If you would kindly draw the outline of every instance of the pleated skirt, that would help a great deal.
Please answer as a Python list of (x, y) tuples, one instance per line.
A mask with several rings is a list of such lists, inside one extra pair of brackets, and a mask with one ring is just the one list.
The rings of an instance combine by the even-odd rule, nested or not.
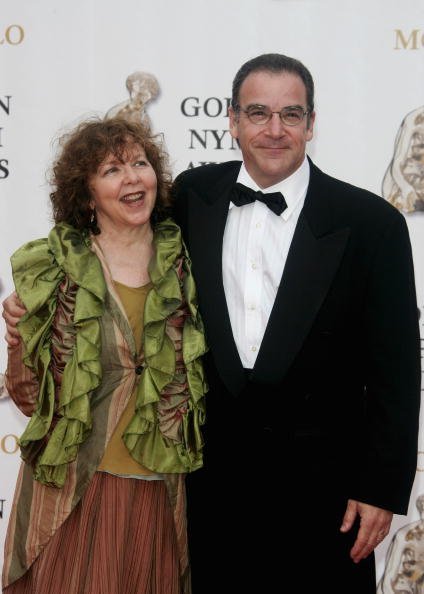
[(172, 510), (165, 484), (160, 480), (151, 481), (118, 477), (102, 472), (96, 472), (85, 494), (69, 517), (58, 530), (26, 573), (19, 579), (3, 590), (8, 594), (182, 594), (180, 576), (176, 533)]

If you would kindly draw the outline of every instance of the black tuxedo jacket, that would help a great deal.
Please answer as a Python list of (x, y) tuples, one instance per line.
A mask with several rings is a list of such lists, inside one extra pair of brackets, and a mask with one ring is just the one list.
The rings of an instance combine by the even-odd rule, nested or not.
[(238, 468), (266, 467), (270, 471), (301, 466), (306, 474), (311, 464), (311, 451), (318, 468), (316, 476), (332, 476), (343, 488), (346, 496), (400, 513), (406, 513), (416, 465), (420, 388), (420, 355), (418, 317), (410, 242), (404, 216), (380, 197), (326, 175), (312, 164), (309, 187), (292, 242), (274, 305), (255, 366), (249, 377), (243, 369), (232, 334), (222, 281), (222, 244), (231, 192), (242, 163), (234, 162), (205, 166), (183, 172), (175, 181), (175, 213), (190, 255), (210, 351), (207, 369), (211, 388), (207, 398), (205, 472)]

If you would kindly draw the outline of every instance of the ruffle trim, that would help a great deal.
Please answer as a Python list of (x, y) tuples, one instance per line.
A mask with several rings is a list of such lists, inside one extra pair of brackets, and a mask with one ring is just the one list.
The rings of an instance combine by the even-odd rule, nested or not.
[[(65, 484), (68, 464), (76, 459), (79, 445), (85, 440), (91, 429), (90, 395), (100, 384), (102, 376), (100, 361), (100, 328), (99, 319), (103, 313), (106, 287), (98, 259), (89, 249), (83, 236), (70, 225), (61, 224), (54, 227), (47, 238), (28, 243), (14, 253), (11, 259), (16, 289), (28, 312), (20, 322), (19, 329), (26, 347), (25, 364), (36, 371), (40, 386), (37, 407), (20, 439), (22, 458), (33, 466), (34, 479), (50, 486), (61, 487)], [(74, 322), (77, 333), (72, 355), (65, 367), (58, 402), (56, 402), (54, 382), (50, 368), (51, 357), (50, 350), (51, 325), (55, 316), (57, 300), (56, 295), (65, 274), (79, 286), (75, 303)]]
[[(123, 439), (132, 457), (142, 465), (156, 472), (167, 473), (190, 472), (202, 466), (202, 453), (203, 443), (200, 427), (205, 421), (205, 410), (204, 397), (207, 387), (200, 358), (207, 350), (202, 322), (198, 309), (194, 283), (191, 272), (191, 265), (177, 225), (168, 219), (155, 227), (154, 240), (155, 257), (151, 261), (149, 272), (153, 287), (147, 296), (144, 313), (143, 347), (145, 363), (136, 395), (136, 412), (124, 434)], [(182, 335), (182, 353), (186, 371), (181, 390), (176, 389), (176, 360), (175, 347), (166, 332), (167, 319), (180, 315), (184, 316)], [(179, 425), (178, 436), (172, 437), (161, 430), (161, 409), (174, 406)], [(167, 392), (167, 387), (174, 382), (172, 391)]]
[[(68, 464), (76, 459), (79, 447), (91, 430), (90, 394), (100, 386), (102, 377), (101, 362), (100, 319), (103, 313), (107, 289), (100, 262), (89, 248), (89, 239), (67, 224), (61, 223), (51, 230), (48, 238), (30, 242), (15, 252), (11, 259), (16, 289), (28, 312), (20, 322), (19, 329), (26, 347), (25, 364), (36, 371), (40, 385), (38, 404), (20, 440), (22, 458), (34, 466), (34, 479), (51, 486), (62, 487), (65, 483)], [(202, 466), (202, 442), (200, 427), (205, 421), (204, 395), (207, 389), (200, 358), (206, 351), (202, 320), (199, 315), (190, 265), (177, 224), (167, 220), (157, 225), (154, 236), (155, 254), (150, 267), (150, 274), (153, 285), (146, 302), (144, 337), (145, 365), (137, 391), (136, 412), (124, 435), (124, 440), (132, 456), (143, 465), (156, 472), (189, 472)], [(183, 306), (183, 290), (190, 314), (184, 321), (182, 350), (187, 374), (188, 396), (179, 410), (182, 425), (178, 440), (167, 438), (160, 430), (159, 408), (161, 398), (166, 398), (166, 386), (175, 379), (175, 347), (166, 333), (166, 319)], [(59, 398), (56, 403), (53, 378), (50, 369), (50, 333), (56, 310), (56, 294), (65, 274), (78, 285), (74, 316), (76, 339), (72, 355), (65, 367)], [(183, 274), (179, 274), (178, 261), (182, 262)]]

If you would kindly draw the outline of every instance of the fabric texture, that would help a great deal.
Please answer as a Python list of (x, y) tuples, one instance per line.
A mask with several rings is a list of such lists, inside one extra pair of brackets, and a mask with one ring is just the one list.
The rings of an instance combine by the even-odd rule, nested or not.
[[(6, 382), (18, 407), (20, 378), (26, 387), (23, 405), (33, 415), (22, 438), (22, 454), (25, 461), (20, 470), (6, 539), (3, 584), (8, 585), (23, 575), (82, 498), (97, 468), (112, 434), (134, 391), (136, 395), (135, 414), (126, 429), (124, 438), (132, 458), (153, 472), (163, 472), (173, 511), (178, 547), (181, 576), (186, 576), (188, 571), (185, 508), (184, 473), (198, 468), (202, 462), (202, 437), (199, 429), (204, 420), (204, 394), (207, 389), (199, 356), (206, 350), (201, 319), (198, 314), (193, 278), (178, 227), (169, 219), (156, 226), (154, 236), (154, 255), (149, 270), (153, 286), (146, 299), (142, 356), (136, 352), (133, 334), (100, 249), (93, 238), (85, 236), (68, 225), (57, 225), (47, 239), (31, 242), (19, 250), (12, 259), (17, 290), (28, 311), (20, 326), (25, 345), (24, 364), (17, 364), (21, 349), (11, 349)], [(28, 393), (30, 388), (38, 390), (38, 399)], [(34, 373), (28, 380), (28, 370)]]
[[(79, 446), (86, 438), (92, 426), (89, 396), (100, 384), (102, 377), (100, 361), (101, 342), (99, 325), (106, 301), (106, 285), (99, 259), (81, 234), (68, 225), (62, 223), (52, 230), (48, 239), (31, 242), (17, 251), (12, 257), (13, 276), (17, 291), (29, 312), (18, 326), (27, 350), (25, 363), (40, 374), (40, 392), (37, 406), (20, 440), (23, 459), (34, 464), (34, 478), (53, 486), (63, 486), (68, 462), (75, 460)], [(125, 443), (135, 459), (149, 468), (161, 472), (182, 472), (194, 470), (201, 465), (201, 437), (198, 429), (203, 413), (201, 402), (205, 389), (199, 358), (206, 350), (200, 319), (195, 302), (194, 287), (188, 267), (183, 271), (184, 261), (181, 255), (181, 239), (175, 232), (176, 226), (169, 221), (159, 225), (155, 233), (155, 257), (152, 261), (149, 270), (153, 286), (145, 304), (144, 367), (138, 390), (135, 415), (126, 431)], [(55, 313), (57, 288), (66, 275), (77, 285), (73, 318), (75, 345), (63, 370), (62, 387), (56, 403), (51, 367), (50, 343), (48, 331)], [(183, 356), (187, 371), (188, 392), (182, 383), (180, 394), (175, 383), (171, 400), (174, 410), (181, 407), (182, 434), (179, 442), (170, 440), (162, 430), (163, 444), (159, 438), (160, 419), (154, 405), (160, 401), (160, 394), (175, 378), (175, 348), (165, 330), (166, 320), (176, 313), (173, 325), (183, 326)], [(182, 282), (189, 312), (177, 311), (183, 303)], [(57, 420), (52, 428), (53, 412)]]
[(86, 493), (71, 515), (53, 537), (27, 573), (4, 590), (5, 594), (39, 594), (43, 593), (80, 594), (180, 594), (185, 591), (180, 574), (173, 515), (164, 481), (148, 481), (121, 478), (97, 472), (90, 483)]
[[(134, 476), (147, 476), (162, 477), (144, 467), (133, 458), (127, 448), (122, 438), (125, 430), (135, 413), (136, 389), (134, 389), (129, 401), (119, 420), (112, 434), (99, 465), (98, 470), (109, 472), (116, 475)], [(133, 333), (137, 353), (142, 357), (142, 338), (144, 322), (144, 309), (146, 297), (151, 288), (151, 284), (136, 288), (126, 286), (114, 280), (114, 285), (125, 311)]]

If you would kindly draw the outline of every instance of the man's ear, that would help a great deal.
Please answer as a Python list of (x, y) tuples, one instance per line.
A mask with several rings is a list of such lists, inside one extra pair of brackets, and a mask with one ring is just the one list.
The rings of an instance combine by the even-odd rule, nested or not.
[(307, 140), (311, 140), (313, 136), (313, 131), (315, 120), (315, 111), (311, 112), (313, 113), (307, 115)]
[(229, 120), (229, 127), (230, 133), (233, 138), (238, 139), (238, 126), (239, 116), (238, 112), (235, 112), (233, 108), (230, 106), (228, 110)]

